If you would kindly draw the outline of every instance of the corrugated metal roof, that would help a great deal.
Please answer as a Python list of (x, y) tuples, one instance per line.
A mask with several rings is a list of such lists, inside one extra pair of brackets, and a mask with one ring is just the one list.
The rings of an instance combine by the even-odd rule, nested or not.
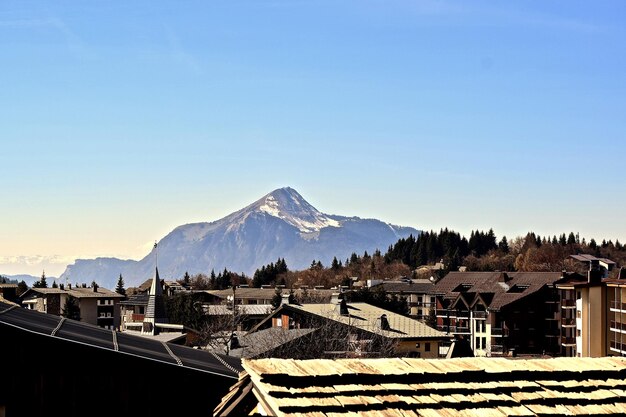
[[(254, 391), (276, 416), (312, 415), (329, 416), (411, 416), (507, 416), (615, 414), (626, 412), (626, 358), (572, 358), (538, 359), (472, 358), (442, 359), (420, 359), (395, 358), (387, 359), (286, 360), (282, 359), (242, 360), (249, 380), (254, 386)], [(237, 386), (244, 386), (241, 380)]]
[[(199, 371), (213, 373), (229, 378), (238, 379), (238, 372), (242, 370), (239, 359), (181, 346), (171, 345), (166, 346), (161, 342), (117, 332), (113, 336), (113, 331), (89, 324), (68, 319), (53, 315), (13, 306), (0, 301), (0, 325), (12, 326), (26, 331), (36, 333), (44, 337), (53, 337), (97, 348), (104, 349), (179, 366), (177, 358), (181, 361), (183, 366)], [(173, 351), (174, 357), (167, 349)]]

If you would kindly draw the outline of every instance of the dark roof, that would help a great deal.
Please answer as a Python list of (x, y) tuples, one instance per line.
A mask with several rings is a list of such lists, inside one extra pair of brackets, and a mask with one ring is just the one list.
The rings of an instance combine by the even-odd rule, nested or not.
[(576, 255), (570, 255), (570, 257), (579, 261), (582, 262), (588, 263), (594, 261), (598, 261), (606, 263), (608, 265), (615, 265), (615, 262), (609, 259), (605, 258), (599, 258), (592, 255), (586, 254), (578, 254)]
[(564, 277), (562, 272), (450, 272), (435, 284), (435, 292), (441, 295), (450, 302), (454, 302), (462, 293), (470, 306), (472, 302), (468, 297), (473, 299), (477, 294), (483, 294), (482, 298), (485, 302), (489, 302), (488, 309), (497, 311), (503, 307), (530, 295), (538, 291), (547, 285), (552, 285)]
[(413, 293), (422, 294), (428, 294), (432, 292), (435, 288), (434, 283), (428, 280), (415, 280), (410, 282), (400, 281), (386, 281), (381, 284), (386, 292), (391, 293), (404, 293), (409, 294)]
[[(246, 287), (242, 288), (238, 287), (235, 292), (235, 297), (238, 299), (262, 299), (271, 300), (276, 292), (276, 288), (258, 288)], [(325, 289), (312, 289), (314, 288), (306, 290), (309, 295), (316, 295), (330, 299), (333, 293), (335, 293), (339, 290)], [(219, 298), (225, 299), (226, 298), (233, 295), (232, 289), (225, 289), (221, 290), (206, 290), (206, 292)], [(304, 290), (300, 289), (294, 289), (294, 294), (298, 295), (302, 294)], [(282, 294), (289, 294), (290, 289), (286, 288), (282, 288)]]
[(137, 293), (127, 297), (129, 298), (125, 299), (127, 300), (120, 301), (120, 305), (130, 306), (141, 305), (146, 306), (148, 303), (148, 294), (146, 293)]
[[(505, 359), (495, 358), (418, 359), (404, 358), (313, 360), (260, 359), (242, 361), (246, 372), (230, 393), (216, 410), (214, 415), (247, 415), (248, 404), (242, 409), (231, 399), (254, 395), (266, 415), (283, 416), (445, 416), (472, 416), (597, 415), (623, 415), (626, 411), (626, 358), (606, 358)], [(254, 387), (245, 392), (243, 379)]]
[(231, 356), (253, 358), (299, 338), (315, 331), (317, 329), (286, 329), (275, 327), (265, 329), (253, 332), (240, 337), (239, 342), (242, 348), (232, 349), (230, 353)]
[(167, 344), (141, 337), (133, 336), (109, 330), (93, 325), (27, 309), (0, 302), (0, 325), (10, 326), (46, 337), (53, 337), (88, 346), (117, 352), (177, 366), (183, 366), (197, 371), (210, 373), (236, 379), (238, 372), (242, 370), (239, 359), (186, 347)]

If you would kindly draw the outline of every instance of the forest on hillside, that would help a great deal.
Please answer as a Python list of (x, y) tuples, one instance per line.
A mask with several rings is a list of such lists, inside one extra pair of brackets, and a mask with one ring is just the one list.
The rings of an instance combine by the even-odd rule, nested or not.
[[(431, 231), (399, 240), (388, 248), (384, 255), (379, 249), (373, 253), (353, 254), (344, 260), (334, 258), (329, 266), (318, 260), (312, 260), (310, 267), (305, 270), (291, 271), (283, 258), (257, 269), (252, 277), (226, 270), (216, 274), (213, 270), (209, 276), (202, 274), (191, 277), (187, 273), (181, 282), (195, 289), (221, 289), (243, 284), (258, 287), (265, 285), (283, 285), (287, 288), (305, 285), (311, 287), (320, 285), (328, 288), (337, 285), (350, 285), (355, 277), (362, 279), (397, 279), (401, 277), (426, 278), (434, 274), (440, 277), (463, 266), (469, 271), (557, 271), (584, 272), (584, 265), (568, 257), (574, 254), (589, 254), (615, 261), (618, 267), (611, 274), (616, 275), (619, 267), (626, 264), (626, 247), (618, 241), (604, 240), (598, 243), (593, 239), (587, 240), (572, 232), (556, 236), (540, 236), (532, 232), (510, 240), (504, 236), (498, 239), (492, 229), (486, 232), (477, 230), (472, 232), (468, 238), (446, 228), (437, 232)], [(438, 270), (432, 267), (438, 263)]]

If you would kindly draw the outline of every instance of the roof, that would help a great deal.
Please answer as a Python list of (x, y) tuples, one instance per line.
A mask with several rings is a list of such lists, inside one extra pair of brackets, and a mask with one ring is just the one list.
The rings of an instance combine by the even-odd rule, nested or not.
[[(235, 293), (236, 299), (264, 299), (268, 300), (272, 299), (276, 292), (276, 288), (243, 288), (237, 287)], [(324, 296), (330, 299), (333, 293), (337, 293), (337, 290), (327, 289), (315, 289), (307, 289), (308, 294), (314, 294)], [(207, 290), (206, 292), (220, 298), (226, 298), (233, 295), (233, 289), (224, 289), (222, 290)], [(305, 290), (301, 289), (295, 289), (293, 290), (296, 295), (299, 295)], [(287, 295), (290, 291), (290, 289), (282, 288), (282, 293)]]
[[(263, 316), (267, 315), (271, 312), (273, 308), (271, 304), (243, 304), (241, 305), (237, 305), (237, 309), (238, 313), (246, 315), (258, 315)], [(218, 305), (209, 305), (205, 306), (205, 313), (209, 315), (233, 315), (232, 307), (222, 304)]]
[(435, 284), (435, 292), (452, 302), (462, 294), (466, 294), (465, 300), (470, 304), (472, 300), (467, 299), (467, 295), (471, 293), (471, 299), (478, 294), (489, 295), (481, 297), (486, 301), (491, 299), (488, 306), (489, 310), (497, 311), (506, 306), (530, 295), (540, 290), (547, 285), (552, 285), (564, 277), (562, 272), (455, 272), (449, 273)]
[(285, 344), (316, 331), (316, 329), (286, 329), (274, 327), (246, 334), (238, 339), (242, 348), (231, 349), (230, 356), (253, 358), (262, 355), (263, 353), (271, 351)]
[(109, 330), (93, 325), (27, 309), (13, 306), (0, 301), (0, 326), (10, 326), (39, 335), (43, 338), (52, 337), (88, 346), (95, 349), (104, 349), (124, 355), (130, 355), (175, 366), (182, 366), (201, 372), (206, 372), (237, 380), (238, 372), (242, 370), (238, 359), (182, 346), (166, 344), (158, 341)]
[[(393, 339), (450, 339), (449, 335), (432, 328), (417, 320), (365, 303), (347, 303), (348, 315), (342, 315), (337, 312), (335, 304), (327, 303), (321, 304), (305, 304), (301, 305), (285, 304), (277, 312), (284, 308), (288, 308), (338, 322)], [(379, 321), (384, 314), (390, 326), (389, 330), (382, 330)]]
[(28, 289), (22, 296), (23, 299), (28, 293), (32, 292), (39, 293), (43, 295), (56, 294), (66, 294), (71, 295), (77, 298), (124, 298), (124, 296), (108, 289), (99, 287), (94, 291), (94, 287), (89, 287), (85, 288), (81, 287), (68, 289), (70, 288), (63, 289), (59, 288), (33, 288)]
[(386, 292), (391, 293), (408, 293), (427, 294), (431, 293), (434, 289), (434, 283), (427, 279), (415, 279), (417, 280), (401, 281), (386, 281), (381, 284)]
[(165, 302), (163, 298), (163, 291), (158, 271), (156, 267), (155, 272), (148, 296), (148, 301), (145, 313), (145, 317), (144, 321), (148, 321), (152, 320), (155, 322), (168, 322), (168, 318), (166, 312)]
[(0, 283), (0, 288), (18, 288), (18, 284), (10, 283)]
[(491, 358), (420, 359), (404, 358), (376, 359), (296, 360), (273, 359), (243, 360), (242, 364), (246, 371), (228, 396), (232, 401), (225, 401), (214, 411), (214, 415), (237, 415), (237, 394), (242, 398), (254, 394), (269, 415), (284, 416), (488, 416), (580, 415), (626, 414), (626, 358), (601, 358), (510, 359)]
[(608, 265), (615, 265), (615, 262), (609, 259), (605, 258), (599, 258), (592, 255), (586, 254), (579, 254), (575, 255), (570, 255), (570, 257), (581, 262), (590, 263), (588, 262), (597, 261), (602, 262)]

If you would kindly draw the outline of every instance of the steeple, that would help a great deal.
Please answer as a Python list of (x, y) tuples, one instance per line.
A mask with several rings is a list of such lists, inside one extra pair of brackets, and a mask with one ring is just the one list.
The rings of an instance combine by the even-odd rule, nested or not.
[(155, 323), (168, 323), (164, 299), (163, 298), (163, 292), (159, 275), (158, 268), (155, 268), (155, 273), (149, 293), (148, 302), (144, 318), (143, 333), (157, 334), (158, 332), (155, 328)]

